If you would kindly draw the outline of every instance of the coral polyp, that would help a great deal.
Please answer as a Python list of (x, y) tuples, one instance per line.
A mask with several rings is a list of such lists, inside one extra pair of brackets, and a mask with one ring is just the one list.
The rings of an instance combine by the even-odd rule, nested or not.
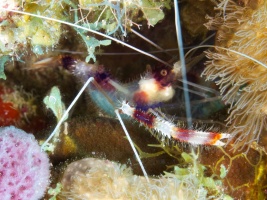
[[(266, 1), (258, 1), (257, 6), (247, 7), (243, 7), (238, 5), (232, 1), (224, 1), (225, 4), (221, 3), (218, 8), (221, 12), (215, 18), (211, 18), (207, 25), (209, 29), (218, 29), (216, 45), (219, 46), (215, 52), (211, 51), (207, 51), (207, 56), (209, 60), (203, 74), (208, 80), (213, 80), (220, 86), (220, 90), (223, 97), (222, 99), (225, 103), (230, 104), (229, 116), (227, 120), (229, 127), (229, 131), (232, 137), (230, 141), (233, 141), (233, 149), (237, 150), (250, 145), (254, 142), (259, 142), (260, 136), (266, 130), (266, 111), (267, 105), (266, 101), (267, 93), (267, 66), (264, 64), (267, 63), (267, 45), (266, 40), (267, 28), (266, 30), (267, 17), (266, 13), (267, 5)], [(257, 62), (245, 56), (249, 56), (258, 61)], [(239, 54), (233, 53), (231, 50), (241, 53)]]

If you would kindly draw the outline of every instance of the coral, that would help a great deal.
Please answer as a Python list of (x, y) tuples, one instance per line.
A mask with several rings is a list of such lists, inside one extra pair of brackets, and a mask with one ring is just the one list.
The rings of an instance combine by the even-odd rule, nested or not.
[(193, 154), (191, 155), (183, 153), (183, 157), (188, 164), (191, 163), (193, 167), (185, 168), (180, 168), (176, 165), (175, 173), (166, 173), (166, 175), (159, 178), (150, 178), (148, 182), (144, 177), (133, 175), (131, 169), (123, 165), (106, 160), (101, 160), (93, 158), (87, 158), (76, 161), (68, 165), (61, 181), (63, 189), (60, 195), (63, 199), (78, 199), (82, 200), (91, 199), (204, 199), (210, 198), (223, 199), (231, 199), (231, 197), (224, 194), (220, 188), (221, 182), (210, 177), (205, 177), (204, 173), (205, 167), (197, 163), (197, 156)]
[(57, 199), (56, 196), (60, 193), (62, 189), (62, 185), (59, 183), (58, 182), (55, 188), (49, 188), (48, 193), (48, 194), (53, 197), (49, 198), (49, 200), (56, 200)]
[(33, 103), (34, 98), (33, 98), (31, 94), (26, 92), (20, 87), (11, 84), (9, 85), (5, 82), (0, 81), (0, 126), (4, 126), (15, 125), (21, 127), (23, 127), (28, 124), (30, 119), (36, 115), (36, 107)]
[[(80, 0), (78, 5), (74, 2), (70, 2), (68, 3), (74, 11), (74, 21), (75, 23), (94, 31), (100, 31), (104, 32), (108, 35), (121, 35), (126, 36), (129, 28), (131, 31), (131, 26), (135, 25), (140, 26), (139, 23), (143, 20), (147, 20), (148, 26), (153, 26), (163, 19), (165, 15), (162, 9), (164, 7), (170, 9), (170, 0), (158, 1), (140, 0), (134, 0), (123, 2), (117, 1), (113, 2), (106, 0), (99, 1), (93, 0)], [(78, 28), (74, 28), (83, 40), (87, 48), (88, 54), (86, 58), (86, 62), (90, 61), (91, 58), (96, 63), (95, 48), (101, 46), (107, 46), (111, 44), (111, 40), (100, 40), (88, 35), (86, 31)], [(140, 17), (140, 13), (142, 13), (144, 17)], [(78, 15), (78, 10), (80, 11)]]
[[(57, 123), (59, 124), (60, 120), (65, 121), (68, 117), (68, 115), (65, 116), (67, 117), (64, 117), (65, 107), (64, 103), (61, 100), (61, 95), (59, 90), (58, 87), (54, 86), (51, 90), (50, 94), (44, 98), (43, 102), (47, 107), (48, 108), (52, 110), (57, 119)], [(55, 145), (51, 144), (43, 145), (42, 149), (46, 151), (52, 151), (53, 153)], [(54, 143), (60, 139), (58, 139), (60, 131), (60, 130), (56, 128), (54, 131), (53, 143)]]
[[(19, 1), (17, 0), (2, 0), (0, 3), (0, 8), (4, 8), (17, 10), (19, 7)], [(1, 10), (0, 11), (0, 22), (1, 22), (7, 18), (9, 13), (9, 12)]]
[[(101, 29), (105, 30), (108, 35), (112, 34), (119, 30), (125, 35), (127, 27), (137, 23), (142, 19), (138, 13), (141, 12), (143, 16), (143, 19), (146, 19), (148, 23), (148, 26), (153, 26), (165, 17), (162, 8), (163, 7), (170, 9), (170, 0), (159, 1), (155, 1), (143, 0), (142, 1), (136, 0), (132, 0), (125, 2), (118, 2), (120, 1), (112, 2), (105, 0), (100, 1), (94, 0), (80, 0), (79, 3), (80, 8), (84, 13), (87, 9), (89, 12), (82, 15), (82, 21), (88, 21), (88, 25), (95, 30), (99, 30)], [(91, 10), (94, 10), (95, 12), (91, 14)]]
[(186, 45), (187, 41), (187, 38), (191, 38), (187, 35), (188, 34), (195, 39), (196, 37), (203, 38), (205, 37), (208, 31), (206, 27), (203, 25), (206, 21), (205, 17), (208, 13), (208, 15), (213, 15), (214, 11), (213, 10), (214, 5), (209, 2), (211, 1), (200, 1), (196, 2), (195, 0), (186, 0), (188, 1), (184, 1), (181, 5), (181, 15), (182, 25), (186, 31), (186, 34), (183, 34), (183, 38)]
[[(77, 1), (71, 0), (45, 1), (37, 1), (26, 0), (21, 7), (10, 7), (19, 11), (25, 11), (45, 17), (52, 17), (68, 22), (91, 30), (68, 29), (66, 25), (57, 24), (49, 20), (41, 19), (25, 14), (19, 15), (14, 12), (4, 13), (1, 28), (0, 47), (2, 56), (0, 63), (0, 76), (4, 77), (4, 65), (12, 56), (18, 60), (32, 60), (36, 59), (34, 54), (41, 54), (50, 49), (57, 49), (52, 53), (44, 56), (57, 56), (62, 49), (82, 52), (87, 49), (89, 55), (85, 61), (97, 59), (100, 64), (104, 64), (117, 81), (128, 82), (137, 77), (145, 70), (145, 64), (149, 63), (153, 67), (159, 65), (147, 60), (141, 54), (134, 57), (130, 55), (117, 57), (95, 56), (99, 46), (109, 45), (111, 40), (105, 40), (89, 32), (94, 29), (121, 39), (123, 34), (131, 31), (129, 27), (138, 23), (143, 24), (138, 30), (165, 49), (171, 47), (176, 48), (175, 39), (172, 34), (173, 13), (168, 13), (168, 20), (156, 27), (150, 27), (149, 31), (144, 25), (145, 20), (151, 25), (158, 23), (166, 12), (162, 9), (167, 1), (125, 1), (83, 0)], [(229, 185), (240, 192), (234, 195), (239, 198), (242, 191), (254, 193), (257, 189), (262, 191), (264, 184), (265, 163), (260, 165), (259, 172), (255, 183), (250, 180), (254, 178), (253, 172), (257, 170), (259, 165), (251, 165), (248, 159), (243, 158), (242, 152), (236, 156), (232, 154), (228, 156), (214, 153), (218, 149), (214, 147), (201, 147), (200, 163), (195, 161), (197, 156), (183, 153), (181, 158), (180, 151), (188, 151), (191, 146), (178, 143), (176, 147), (182, 150), (174, 153), (180, 154), (175, 156), (147, 149), (153, 157), (141, 159), (149, 175), (158, 175), (175, 163), (174, 171), (167, 173), (163, 176), (151, 178), (149, 185), (144, 178), (133, 174), (130, 169), (122, 165), (105, 160), (90, 159), (88, 163), (81, 161), (81, 168), (86, 166), (86, 172), (79, 168), (79, 164), (73, 165), (72, 169), (76, 174), (71, 176), (73, 183), (67, 182), (60, 197), (78, 199), (82, 195), (98, 193), (98, 197), (112, 197), (112, 190), (118, 192), (123, 199), (168, 198), (170, 194), (174, 198), (183, 199), (212, 199), (227, 198), (224, 191), (231, 192)], [(130, 164), (135, 174), (141, 174), (138, 166), (127, 141), (115, 119), (108, 118), (97, 110), (97, 105), (89, 102), (86, 95), (75, 107), (68, 120), (69, 126), (64, 126), (64, 134), (61, 134), (54, 153), (51, 157), (53, 164), (53, 183), (56, 183), (62, 167), (59, 163), (63, 163), (70, 159), (92, 156)], [(14, 76), (25, 80), (16, 82), (28, 85), (28, 91), (33, 90), (39, 97), (39, 102), (47, 95), (49, 88), (57, 84), (62, 92), (63, 101), (68, 105), (73, 96), (76, 85), (81, 80), (66, 79), (66, 74), (59, 72), (58, 68), (48, 64), (46, 68), (40, 69), (36, 72), (24, 70)], [(191, 28), (187, 30), (193, 37), (200, 37), (207, 32), (201, 28), (205, 6), (198, 7), (198, 1), (191, 1), (192, 3), (183, 8), (184, 25)], [(241, 24), (251, 17), (253, 9), (238, 7), (246, 10), (241, 12), (232, 28), (224, 30), (219, 24), (218, 39), (227, 33), (226, 40), (216, 43), (225, 48), (229, 38), (233, 39), (233, 35), (239, 26), (239, 19)], [(154, 142), (149, 134), (137, 128), (138, 124), (130, 123), (129, 131), (133, 139), (142, 150), (148, 151), (143, 147)], [(128, 34), (128, 38), (124, 38), (127, 43), (143, 49), (147, 52), (154, 50), (147, 45), (133, 34)], [(49, 111), (44, 110), (44, 105), (39, 104), (43, 112), (51, 116), (46, 122), (50, 123), (42, 132), (36, 132), (36, 137), (44, 139), (55, 122)], [(175, 121), (184, 115), (177, 111), (176, 106), (184, 106), (176, 98), (166, 106), (162, 105), (163, 113), (168, 105), (173, 110), (168, 113), (177, 116), (171, 120)], [(109, 47), (105, 48), (105, 52), (126, 52), (125, 48), (117, 45), (113, 42)], [(31, 63), (13, 62), (14, 69), (31, 68)], [(213, 119), (208, 122), (214, 124), (224, 119), (225, 114), (218, 113), (223, 117), (207, 116)], [(12, 37), (14, 33), (24, 33), (24, 24), (26, 39), (23, 40), (19, 37)], [(234, 4), (229, 2), (226, 7), (226, 18), (232, 15), (228, 9)], [(164, 150), (171, 148), (172, 140), (164, 143)], [(60, 187), (49, 193), (55, 199)], [(40, 81), (36, 84), (31, 81), (36, 73)], [(202, 106), (204, 110), (214, 110), (209, 106)], [(149, 5), (142, 4), (128, 5), (133, 2), (138, 3), (144, 2)], [(209, 161), (203, 166), (203, 156)], [(194, 74), (198, 77), (201, 70), (197, 70)], [(77, 55), (80, 59), (84, 59), (86, 55)], [(49, 94), (48, 98), (52, 100), (55, 95)], [(161, 59), (168, 60), (167, 55), (163, 55)], [(6, 69), (8, 80), (12, 77)], [(91, 175), (95, 177), (89, 180), (86, 177)], [(60, 108), (58, 117), (63, 115)], [(218, 164), (213, 171), (213, 163)], [(155, 21), (151, 20), (158, 12)], [(215, 92), (216, 99), (221, 98)], [(38, 56), (39, 61), (45, 57)], [(197, 102), (190, 98), (192, 104)], [(31, 35), (37, 30), (36, 36)], [(202, 122), (204, 117), (198, 117)], [(165, 118), (172, 118), (167, 114)], [(251, 189), (252, 182), (255, 189)], [(204, 130), (208, 127), (199, 127)], [(47, 5), (46, 9), (40, 8)], [(146, 18), (149, 14), (153, 17)], [(196, 35), (201, 30), (200, 36)], [(245, 91), (237, 91), (241, 94)], [(183, 157), (186, 161), (180, 161)], [(222, 16), (221, 22), (225, 21)], [(149, 7), (148, 11), (143, 9)], [(225, 177), (223, 184), (221, 180)], [(199, 12), (194, 11), (199, 8)], [(57, 82), (55, 77), (59, 77)], [(60, 82), (65, 82), (64, 86)], [(193, 118), (197, 118), (193, 113)], [(155, 10), (151, 9), (155, 6)]]
[(2, 200), (8, 200), (12, 199), (17, 200), (36, 200), (42, 197), (49, 183), (49, 160), (46, 154), (42, 152), (38, 144), (32, 135), (30, 135), (21, 130), (11, 126), (11, 127), (0, 128), (0, 195)]
[[(12, 13), (12, 15), (8, 15), (3, 11), (1, 9), (1, 17), (0, 38), (0, 56), (5, 55), (16, 56), (18, 61), (25, 53), (25, 49), (30, 46), (32, 51), (37, 54), (43, 54), (43, 47), (53, 47), (58, 44), (59, 39), (61, 35), (61, 24), (51, 21), (44, 21), (37, 18), (26, 16), (21, 17), (20, 15)], [(10, 7), (9, 3), (6, 7), (4, 4), (2, 9), (4, 8), (16, 10), (22, 10), (28, 12), (38, 13), (43, 15), (52, 16), (58, 18), (63, 18), (63, 7), (57, 5), (53, 3), (49, 0), (45, 1), (42, 1), (37, 4), (28, 1), (24, 2), (13, 2), (14, 6)]]
[(4, 69), (5, 63), (9, 61), (10, 59), (10, 57), (6, 55), (1, 57), (0, 58), (0, 78), (4, 79), (5, 81), (6, 78), (6, 74), (5, 76)]
[(247, 147), (255, 141), (258, 142), (261, 134), (266, 128), (266, 110), (267, 106), (266, 102), (267, 88), (266, 90), (267, 74), (266, 65), (262, 64), (267, 62), (267, 48), (266, 37), (267, 31), (266, 27), (267, 19), (266, 11), (267, 7), (267, 2), (258, 2), (258, 6), (253, 5), (253, 8), (249, 7), (243, 7), (238, 5), (232, 1), (222, 1), (217, 8), (220, 12), (213, 20), (213, 17), (207, 25), (209, 29), (218, 29), (216, 41), (217, 48), (215, 52), (207, 51), (207, 56), (210, 60), (207, 62), (207, 66), (203, 73), (208, 80), (214, 80), (220, 87), (221, 94), (223, 95), (223, 101), (231, 106), (229, 110), (230, 114), (228, 118), (229, 132), (233, 135), (228, 143), (232, 141), (234, 150), (241, 149), (246, 146)]
[[(111, 40), (100, 40), (92, 36), (88, 36), (88, 32), (83, 30), (83, 27), (93, 31), (105, 31), (108, 35), (113, 34), (121, 34), (122, 32), (125, 37), (127, 28), (140, 22), (139, 11), (143, 13), (144, 17), (148, 22), (148, 26), (153, 26), (165, 17), (162, 7), (170, 8), (170, 0), (160, 1), (150, 1), (146, 0), (140, 1), (136, 0), (124, 2), (115, 1), (111, 2), (107, 0), (101, 1), (81, 0), (78, 2), (74, 0), (70, 1), (59, 0), (56, 4), (53, 0), (45, 0), (37, 3), (30, 1), (15, 1), (9, 2), (5, 1), (0, 3), (0, 61), (2, 56), (12, 56), (19, 60), (29, 52), (32, 52), (38, 55), (42, 55), (50, 49), (54, 49), (59, 44), (61, 36), (67, 32), (61, 25), (60, 21), (68, 24), (75, 23), (73, 26), (75, 30), (81, 37), (88, 52), (87, 63), (91, 59), (96, 62), (95, 54), (95, 47), (111, 45)], [(41, 16), (47, 20), (38, 19), (38, 16)], [(72, 12), (70, 13), (66, 12), (69, 8)], [(23, 16), (17, 12), (25, 13)], [(76, 28), (79, 24), (82, 28)], [(9, 15), (11, 9), (13, 13)], [(28, 12), (32, 15), (27, 15)]]

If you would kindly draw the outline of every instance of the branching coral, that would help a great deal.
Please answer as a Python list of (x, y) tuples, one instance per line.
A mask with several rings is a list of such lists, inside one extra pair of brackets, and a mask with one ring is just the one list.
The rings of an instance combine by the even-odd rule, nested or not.
[[(236, 150), (250, 144), (255, 141), (258, 142), (261, 134), (266, 128), (266, 105), (267, 89), (266, 85), (267, 77), (267, 73), (266, 65), (261, 65), (246, 57), (226, 50), (221, 48), (216, 48), (216, 52), (207, 51), (207, 56), (210, 60), (207, 63), (207, 67), (203, 73), (209, 80), (215, 80), (219, 86), (225, 102), (231, 105), (230, 114), (227, 120), (230, 127), (229, 131), (232, 135), (231, 141), (234, 141), (233, 148)], [(232, 1), (223, 1), (219, 5), (217, 9), (221, 11), (219, 15), (210, 21), (207, 25), (209, 29), (218, 29), (217, 41), (216, 45), (231, 50), (247, 55), (263, 63), (267, 63), (267, 55), (266, 30), (267, 17), (266, 13), (267, 3), (258, 2), (258, 6), (253, 5), (254, 10), (249, 7), (243, 7), (239, 6)], [(223, 12), (226, 15), (222, 16)]]

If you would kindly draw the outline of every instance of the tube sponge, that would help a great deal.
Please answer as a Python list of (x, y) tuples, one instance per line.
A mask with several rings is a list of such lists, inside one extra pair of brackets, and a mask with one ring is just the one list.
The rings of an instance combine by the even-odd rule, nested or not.
[(42, 152), (37, 142), (32, 135), (28, 134), (22, 130), (16, 128), (12, 126), (9, 127), (0, 128), (0, 195), (2, 200), (26, 200), (35, 200), (39, 199), (43, 196), (47, 186), (48, 186), (50, 173), (49, 168), (49, 160), (46, 154)]

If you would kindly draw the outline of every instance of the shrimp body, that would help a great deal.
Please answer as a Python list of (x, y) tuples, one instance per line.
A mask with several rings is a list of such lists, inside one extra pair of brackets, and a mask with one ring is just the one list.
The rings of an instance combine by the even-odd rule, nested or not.
[(149, 108), (153, 108), (160, 104), (160, 103), (168, 101), (174, 96), (175, 92), (175, 91), (172, 85), (175, 81), (177, 74), (175, 70), (173, 69), (168, 68), (164, 67), (162, 67), (158, 69), (154, 69), (151, 73), (149, 73), (143, 78), (138, 82), (139, 88), (134, 92), (133, 97), (133, 101), (137, 108), (145, 111), (149, 109)]
[[(170, 100), (175, 93), (172, 85), (178, 75), (176, 67), (172, 69), (166, 67), (159, 68), (146, 74), (135, 86), (131, 85), (124, 85), (112, 79), (110, 75), (104, 70), (103, 66), (92, 65), (81, 61), (75, 60), (70, 57), (63, 57), (61, 62), (63, 67), (69, 70), (76, 76), (85, 81), (90, 77), (93, 77), (97, 85), (92, 84), (89, 88), (89, 93), (93, 101), (108, 114), (114, 116), (114, 110), (117, 108), (122, 113), (136, 120), (147, 128), (152, 129), (159, 133), (163, 138), (167, 138), (196, 145), (210, 145), (223, 146), (225, 143), (220, 140), (222, 139), (229, 138), (230, 134), (224, 133), (207, 132), (196, 130), (189, 130), (178, 127), (171, 122), (164, 119), (157, 114), (155, 114), (155, 111), (151, 112), (154, 108), (159, 106), (163, 102)], [(124, 100), (120, 103), (119, 99), (127, 99), (128, 104)], [(134, 107), (130, 105), (136, 105)]]
[[(174, 70), (166, 67), (161, 67), (156, 69), (151, 72), (147, 73), (138, 83), (130, 84), (122, 84), (115, 80), (111, 78), (110, 74), (105, 71), (103, 65), (97, 66), (98, 65), (89, 64), (79, 60), (76, 60), (69, 56), (61, 57), (61, 65), (81, 80), (85, 82), (89, 77), (93, 77), (102, 90), (108, 95), (111, 100), (117, 104), (118, 100), (126, 99), (133, 104), (140, 110), (146, 111), (150, 108), (160, 107), (161, 103), (169, 100), (173, 97), (175, 92), (172, 86), (172, 84), (175, 80), (176, 75)], [(91, 85), (89, 91), (90, 96), (91, 96), (95, 103), (105, 110), (106, 113), (114, 115), (114, 108), (106, 102), (101, 104), (101, 101), (104, 101), (103, 94), (99, 93), (99, 92), (95, 86)], [(107, 106), (103, 105), (107, 103)]]
[[(115, 83), (120, 84), (110, 79), (110, 75), (105, 71), (104, 70), (103, 66), (99, 65), (89, 64), (85, 62), (78, 60), (77, 60), (70, 56), (61, 56), (59, 61), (62, 66), (69, 71), (82, 82), (86, 82), (87, 81), (89, 77), (93, 77), (95, 81), (99, 86), (101, 88), (102, 92), (101, 93), (97, 87), (93, 84), (89, 85), (87, 90), (91, 98), (97, 106), (101, 108), (105, 113), (111, 116), (115, 116), (114, 109), (114, 105), (111, 104), (107, 99), (103, 93), (104, 92), (116, 105), (117, 99), (120, 99), (120, 96), (123, 95), (122, 92), (118, 91), (116, 87)], [(113, 83), (115, 86), (114, 88)]]

